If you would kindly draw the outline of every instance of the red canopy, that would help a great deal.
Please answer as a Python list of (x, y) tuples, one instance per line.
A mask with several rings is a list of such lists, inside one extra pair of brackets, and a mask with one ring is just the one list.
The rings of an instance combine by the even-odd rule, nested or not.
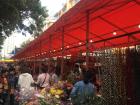
[[(40, 58), (47, 57), (62, 56), (62, 54), (66, 55), (70, 54), (74, 54), (80, 51), (86, 51), (87, 46), (91, 51), (92, 51), (100, 48), (125, 46), (139, 44), (140, 40), (140, 0), (82, 0), (66, 13), (48, 29), (43, 33), (37, 39), (32, 42), (25, 48), (13, 57), (16, 59), (27, 58)], [(62, 47), (64, 48), (62, 51)]]

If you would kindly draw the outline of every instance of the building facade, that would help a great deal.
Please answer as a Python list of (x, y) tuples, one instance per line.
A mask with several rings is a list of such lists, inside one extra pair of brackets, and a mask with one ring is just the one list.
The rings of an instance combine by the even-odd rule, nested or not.
[(67, 0), (66, 4), (65, 4), (61, 10), (55, 14), (55, 18), (58, 19), (66, 12), (79, 2), (81, 0)]
[(71, 8), (79, 2), (81, 0), (67, 0), (67, 1), (64, 5), (62, 9), (55, 14), (54, 18), (50, 17), (49, 16), (46, 20), (46, 25), (43, 29), (44, 32), (46, 29), (47, 29), (58, 19)]

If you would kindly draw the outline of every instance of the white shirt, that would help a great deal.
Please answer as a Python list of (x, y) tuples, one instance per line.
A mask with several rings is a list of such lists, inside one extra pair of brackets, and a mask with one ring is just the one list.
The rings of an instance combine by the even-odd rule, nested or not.
[(34, 83), (34, 81), (32, 75), (28, 73), (22, 73), (24, 74), (20, 74), (19, 77), (18, 84), (20, 87), (20, 89), (25, 88), (29, 90), (34, 88), (30, 85), (33, 83)]
[[(41, 87), (47, 87), (50, 86), (50, 75), (48, 73), (43, 73), (38, 76), (37, 84), (39, 84)], [(45, 77), (47, 78), (45, 79)], [(44, 80), (45, 80), (45, 81)], [(44, 82), (44, 83), (43, 83)]]

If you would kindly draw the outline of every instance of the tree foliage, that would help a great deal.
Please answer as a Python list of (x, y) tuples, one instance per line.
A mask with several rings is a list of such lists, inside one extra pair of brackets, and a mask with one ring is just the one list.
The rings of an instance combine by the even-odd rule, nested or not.
[(9, 36), (13, 31), (17, 30), (18, 32), (22, 32), (22, 33), (24, 36), (27, 32), (31, 34), (31, 35), (35, 35), (35, 36), (39, 35), (40, 32), (42, 32), (42, 28), (43, 28), (45, 24), (45, 20), (48, 15), (47, 12), (46, 8), (41, 6), (41, 4), (40, 0), (0, 0), (0, 37), (5, 36)]
[(1, 36), (0, 38), (0, 49), (2, 49), (2, 48), (1, 44), (2, 46), (3, 44), (5, 37)]
[(22, 43), (20, 48), (22, 49), (26, 47), (26, 46), (32, 41), (29, 40), (25, 41)]

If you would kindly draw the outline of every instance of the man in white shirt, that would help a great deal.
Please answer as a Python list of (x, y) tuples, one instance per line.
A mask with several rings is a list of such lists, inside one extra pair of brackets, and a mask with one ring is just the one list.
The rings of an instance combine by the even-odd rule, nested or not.
[(28, 73), (28, 68), (24, 66), (25, 67), (20, 68), (22, 73), (19, 75), (18, 84), (21, 90), (23, 88), (29, 90), (34, 88), (30, 85), (33, 83), (34, 83), (34, 81), (32, 75)]

